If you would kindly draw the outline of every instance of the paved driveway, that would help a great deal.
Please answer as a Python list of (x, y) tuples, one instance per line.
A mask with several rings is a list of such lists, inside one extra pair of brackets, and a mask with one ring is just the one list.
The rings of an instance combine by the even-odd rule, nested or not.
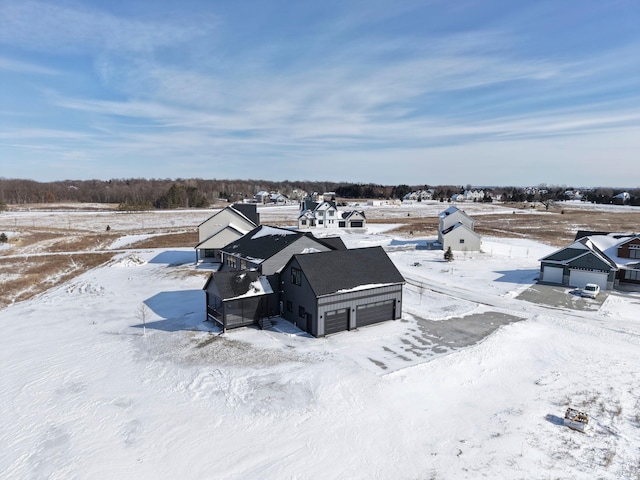
[(598, 311), (610, 293), (605, 291), (601, 291), (596, 299), (584, 298), (580, 296), (580, 289), (553, 285), (539, 284), (534, 284), (516, 298), (533, 303), (552, 307), (563, 308), (584, 311)]

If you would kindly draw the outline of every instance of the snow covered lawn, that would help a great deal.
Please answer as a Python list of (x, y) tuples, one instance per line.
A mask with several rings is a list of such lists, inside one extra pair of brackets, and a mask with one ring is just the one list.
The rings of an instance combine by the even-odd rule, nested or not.
[[(3, 478), (97, 479), (216, 478), (271, 479), (296, 478), (342, 479), (489, 478), (637, 478), (640, 473), (640, 295), (611, 293), (598, 311), (551, 307), (518, 298), (537, 278), (538, 259), (554, 249), (532, 241), (483, 238), (483, 252), (457, 256), (452, 264), (442, 261), (442, 251), (421, 250), (421, 239), (397, 239), (378, 228), (367, 234), (344, 236), (347, 246), (383, 245), (408, 281), (405, 291), (403, 319), (317, 340), (278, 319), (273, 330), (241, 329), (224, 334), (205, 320), (203, 285), (208, 270), (193, 265), (193, 249), (139, 250), (118, 254), (112, 261), (41, 295), (1, 310), (0, 467)], [(585, 435), (560, 425), (567, 405), (590, 414), (590, 429)], [(472, 325), (477, 335), (468, 337)]]

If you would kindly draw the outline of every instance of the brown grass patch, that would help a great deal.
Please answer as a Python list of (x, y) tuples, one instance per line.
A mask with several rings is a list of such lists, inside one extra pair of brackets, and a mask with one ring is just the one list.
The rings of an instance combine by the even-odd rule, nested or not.
[(110, 260), (114, 255), (110, 253), (84, 253), (82, 254), (56, 255), (44, 255), (19, 258), (0, 258), (0, 267), (2, 274), (11, 277), (10, 281), (3, 283), (0, 293), (0, 309), (12, 303), (26, 300), (47, 290), (71, 279)]
[(169, 233), (162, 235), (157, 235), (144, 240), (142, 240), (131, 245), (127, 248), (162, 248), (195, 247), (199, 242), (199, 236), (197, 231), (191, 232)]

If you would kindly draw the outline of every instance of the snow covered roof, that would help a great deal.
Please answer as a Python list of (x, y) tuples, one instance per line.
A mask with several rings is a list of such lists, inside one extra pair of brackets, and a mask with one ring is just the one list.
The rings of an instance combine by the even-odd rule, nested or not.
[(253, 263), (258, 264), (263, 262), (294, 243), (300, 239), (306, 237), (311, 239), (320, 245), (324, 245), (328, 248), (336, 248), (310, 234), (277, 227), (262, 225), (247, 233), (247, 234), (223, 247), (222, 252), (243, 258)]
[(323, 252), (306, 255), (295, 254), (289, 262), (296, 261), (302, 270), (316, 296), (322, 296), (342, 292), (359, 290), (403, 283), (406, 281), (381, 246), (373, 247)]
[(245, 271), (239, 271), (217, 272), (210, 275), (203, 289), (207, 290), (212, 282), (213, 283), (217, 294), (225, 301), (261, 296), (274, 293), (266, 278), (255, 271)]

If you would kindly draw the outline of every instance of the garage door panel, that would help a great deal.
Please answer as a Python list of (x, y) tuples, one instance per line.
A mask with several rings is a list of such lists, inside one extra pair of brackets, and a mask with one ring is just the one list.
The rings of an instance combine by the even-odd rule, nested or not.
[(607, 279), (608, 275), (604, 272), (589, 271), (581, 270), (571, 270), (570, 273), (569, 282), (570, 286), (582, 288), (588, 283), (593, 283), (599, 285), (602, 290), (607, 289)]
[(325, 318), (325, 335), (340, 332), (348, 329), (349, 321), (349, 309), (347, 308), (326, 312), (324, 316)]
[(543, 271), (543, 276), (542, 280), (545, 282), (556, 283), (563, 284), (563, 273), (564, 269), (561, 267), (556, 267), (544, 266)]
[(394, 310), (395, 300), (388, 300), (386, 301), (373, 303), (365, 305), (361, 305), (357, 307), (356, 323), (356, 327), (359, 327), (394, 319)]

